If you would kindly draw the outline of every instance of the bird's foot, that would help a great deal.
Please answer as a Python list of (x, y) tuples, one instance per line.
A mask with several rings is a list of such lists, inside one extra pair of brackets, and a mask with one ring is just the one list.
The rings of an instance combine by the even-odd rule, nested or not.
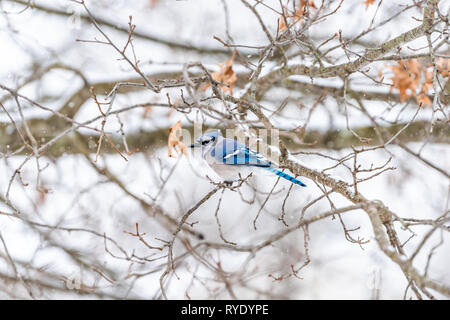
[(222, 182), (227, 186), (230, 187), (233, 185), (234, 181), (228, 181), (226, 180)]

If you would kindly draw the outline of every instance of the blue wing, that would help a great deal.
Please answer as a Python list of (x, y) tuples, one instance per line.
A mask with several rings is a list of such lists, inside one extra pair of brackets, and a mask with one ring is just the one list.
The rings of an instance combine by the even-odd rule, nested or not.
[(271, 167), (271, 161), (267, 159), (257, 152), (247, 147), (243, 144), (235, 140), (227, 139), (223, 139), (223, 143), (218, 143), (212, 151), (211, 155), (221, 162), (225, 164), (232, 165), (246, 165), (264, 167)]

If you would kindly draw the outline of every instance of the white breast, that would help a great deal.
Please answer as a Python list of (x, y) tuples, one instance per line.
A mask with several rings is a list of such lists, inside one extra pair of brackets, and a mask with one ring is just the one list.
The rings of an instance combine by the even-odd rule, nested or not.
[(246, 178), (250, 173), (251, 172), (251, 168), (241, 165), (229, 165), (217, 163), (211, 163), (210, 166), (218, 175), (226, 181), (234, 181), (239, 179), (239, 174), (240, 174), (242, 178)]

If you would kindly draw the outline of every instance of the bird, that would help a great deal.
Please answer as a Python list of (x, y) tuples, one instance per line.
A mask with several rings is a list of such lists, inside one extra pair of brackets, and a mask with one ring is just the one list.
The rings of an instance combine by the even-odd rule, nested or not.
[(261, 168), (302, 187), (306, 187), (306, 184), (276, 168), (272, 162), (256, 151), (249, 148), (242, 143), (236, 140), (223, 137), (219, 131), (212, 131), (201, 135), (194, 143), (190, 145), (190, 148), (197, 148), (201, 149), (202, 157), (215, 172), (223, 179), (225, 183), (230, 184), (239, 179), (239, 177), (243, 177), (242, 173), (252, 171), (256, 168)]

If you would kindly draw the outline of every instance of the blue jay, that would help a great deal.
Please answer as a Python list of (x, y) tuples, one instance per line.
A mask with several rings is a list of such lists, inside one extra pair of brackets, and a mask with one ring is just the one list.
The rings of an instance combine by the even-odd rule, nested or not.
[(271, 161), (265, 158), (260, 154), (241, 143), (236, 140), (229, 139), (222, 137), (219, 131), (202, 134), (190, 148), (201, 148), (202, 153), (202, 157), (214, 171), (228, 183), (231, 183), (239, 178), (239, 173), (243, 177), (246, 177), (241, 173), (248, 172), (248, 169), (258, 168), (262, 168), (303, 187), (307, 187), (305, 184), (293, 177), (273, 167)]

